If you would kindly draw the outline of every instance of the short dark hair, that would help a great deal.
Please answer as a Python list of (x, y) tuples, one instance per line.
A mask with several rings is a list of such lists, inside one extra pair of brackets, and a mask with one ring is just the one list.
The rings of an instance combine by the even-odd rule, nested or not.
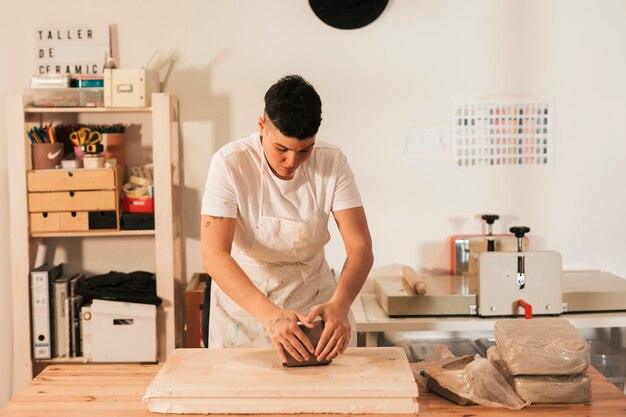
[(316, 134), (321, 123), (321, 99), (311, 84), (299, 75), (289, 75), (282, 78), (269, 88), (264, 97), (265, 105), (265, 113), (282, 134), (288, 137), (294, 137), (300, 140), (310, 138)]

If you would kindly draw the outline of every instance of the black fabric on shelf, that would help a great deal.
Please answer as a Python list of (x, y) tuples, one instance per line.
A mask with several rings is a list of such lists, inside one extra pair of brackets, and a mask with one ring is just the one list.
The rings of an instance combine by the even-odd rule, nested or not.
[(125, 273), (112, 271), (106, 274), (98, 275), (87, 278), (77, 292), (83, 296), (86, 302), (90, 302), (94, 299), (129, 302), (147, 304), (160, 305), (162, 301), (156, 294), (156, 281), (155, 274), (143, 271), (137, 271), (129, 273)]

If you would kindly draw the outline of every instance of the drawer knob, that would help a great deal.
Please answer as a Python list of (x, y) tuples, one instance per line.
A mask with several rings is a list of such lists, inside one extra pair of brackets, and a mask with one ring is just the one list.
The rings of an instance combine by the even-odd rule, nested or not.
[(75, 192), (74, 191), (70, 191), (69, 193), (70, 197), (74, 197)]
[(68, 171), (68, 175), (69, 177), (73, 177), (73, 175), (74, 175), (72, 171)]
[(76, 217), (77, 213), (78, 212), (72, 211), (71, 214), (72, 217)]

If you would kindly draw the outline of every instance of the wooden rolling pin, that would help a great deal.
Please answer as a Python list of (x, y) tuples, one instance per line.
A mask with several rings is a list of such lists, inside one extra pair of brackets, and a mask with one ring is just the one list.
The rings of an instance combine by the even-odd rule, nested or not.
[(418, 295), (425, 295), (427, 292), (427, 286), (419, 276), (415, 270), (409, 266), (403, 265), (401, 269), (404, 279)]

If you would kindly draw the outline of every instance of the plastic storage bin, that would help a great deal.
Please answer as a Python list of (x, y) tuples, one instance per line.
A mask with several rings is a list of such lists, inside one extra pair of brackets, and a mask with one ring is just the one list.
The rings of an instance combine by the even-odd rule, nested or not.
[(104, 104), (104, 99), (103, 88), (46, 88), (44, 89), (26, 89), (24, 92), (24, 105), (28, 107), (102, 107)]

